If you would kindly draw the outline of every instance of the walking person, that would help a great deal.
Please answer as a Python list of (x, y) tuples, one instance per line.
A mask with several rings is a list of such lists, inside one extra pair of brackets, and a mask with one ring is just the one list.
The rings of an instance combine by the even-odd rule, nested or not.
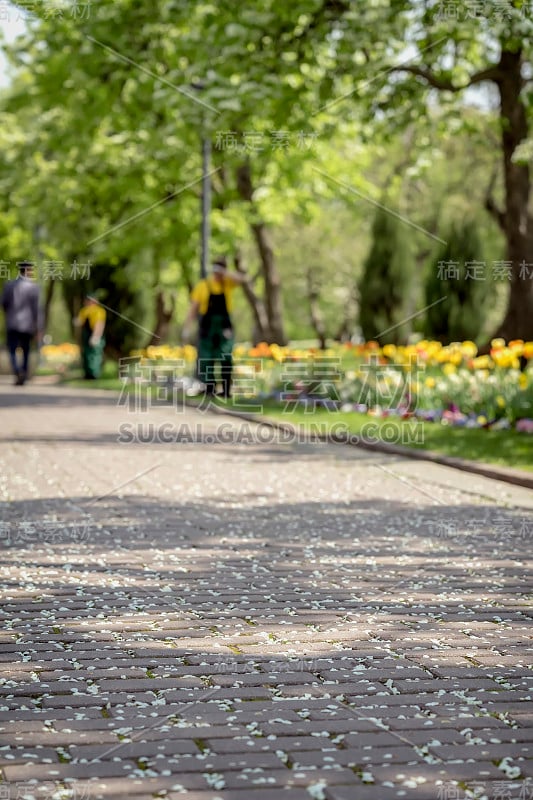
[(106, 320), (106, 311), (93, 294), (85, 297), (84, 304), (78, 315), (74, 320), (74, 324), (81, 328), (81, 359), (85, 379), (90, 380), (98, 379), (101, 374), (105, 342), (104, 335)]
[[(40, 286), (33, 280), (34, 272), (34, 264), (29, 261), (18, 262), (19, 276), (14, 280), (8, 281), (4, 286), (2, 294), (1, 303), (5, 315), (7, 344), (12, 370), (15, 377), (15, 385), (22, 386), (28, 378), (29, 368), (29, 356), (31, 343), (34, 337), (40, 338), (42, 334), (42, 313), (40, 299)], [(22, 363), (18, 359), (17, 352), (19, 348), (22, 352)]]
[(246, 279), (246, 275), (226, 270), (226, 259), (218, 258), (213, 263), (210, 275), (195, 286), (191, 294), (191, 305), (183, 327), (185, 337), (194, 320), (198, 319), (199, 324), (198, 337), (198, 378), (204, 384), (206, 394), (214, 395), (216, 390), (216, 364), (220, 363), (220, 374), (224, 397), (229, 398), (231, 394), (233, 362), (232, 355), (234, 340), (234, 332), (231, 316), (233, 305), (232, 293), (235, 286), (242, 284)]

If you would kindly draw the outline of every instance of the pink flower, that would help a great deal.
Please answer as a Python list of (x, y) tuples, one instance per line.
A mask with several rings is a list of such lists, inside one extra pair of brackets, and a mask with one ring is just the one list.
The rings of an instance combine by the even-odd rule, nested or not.
[(533, 419), (524, 418), (526, 419), (521, 419), (517, 421), (516, 426), (516, 430), (519, 432), (533, 434)]

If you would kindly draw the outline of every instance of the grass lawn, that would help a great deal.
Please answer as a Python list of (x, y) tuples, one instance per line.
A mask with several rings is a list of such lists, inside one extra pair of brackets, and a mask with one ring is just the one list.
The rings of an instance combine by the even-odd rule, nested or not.
[[(299, 408), (287, 411), (282, 404), (270, 400), (262, 401), (239, 401), (237, 408), (218, 398), (214, 402), (222, 409), (254, 413), (272, 420), (302, 426), (311, 433), (348, 433), (370, 442), (383, 442), (433, 451), (444, 455), (529, 471), (533, 472), (533, 436), (513, 431), (495, 431), (445, 426), (439, 424), (393, 418), (377, 418), (353, 412), (330, 412), (320, 409), (311, 413)], [(123, 382), (117, 376), (116, 365), (109, 362), (105, 365), (102, 378), (86, 382), (79, 371), (64, 378), (62, 384), (70, 387), (88, 389), (103, 389), (119, 391), (123, 388)], [(201, 401), (187, 397), (187, 404), (195, 405)], [(141, 385), (142, 391), (148, 391), (149, 387)], [(135, 389), (131, 384), (129, 390)]]
[[(360, 436), (369, 441), (379, 441), (426, 450), (430, 450), (444, 455), (524, 470), (533, 471), (533, 436), (515, 431), (495, 431), (445, 426), (439, 423), (431, 423), (419, 421), (402, 421), (394, 418), (376, 419), (364, 414), (338, 412), (333, 414), (321, 409), (313, 413), (313, 424), (320, 422), (330, 426), (343, 424), (351, 434)], [(277, 420), (298, 424), (309, 425), (310, 414), (299, 411), (289, 414), (279, 407), (265, 409), (265, 415)]]

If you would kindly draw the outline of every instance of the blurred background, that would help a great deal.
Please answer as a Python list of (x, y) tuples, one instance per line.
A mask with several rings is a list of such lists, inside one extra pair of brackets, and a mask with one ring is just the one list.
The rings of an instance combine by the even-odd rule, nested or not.
[[(36, 260), (45, 295), (48, 335), (54, 344), (72, 340), (71, 320), (86, 289), (102, 288), (106, 304), (165, 341), (177, 341), (192, 284), (199, 278), (203, 141), (211, 142), (211, 250), (252, 275), (252, 290), (237, 297), (237, 337), (248, 342), (363, 338), (399, 342), (414, 334), (446, 341), (472, 339), (481, 344), (500, 332), (507, 338), (533, 338), (532, 277), (519, 279), (520, 259), (530, 258), (529, 165), (531, 5), (517, 0), (479, 3), (300, 0), (288, 6), (281, 0), (246, 0), (237, 8), (230, 2), (119, 0), (115, 2), (1, 2), (0, 282), (8, 277), (21, 257)], [(108, 321), (108, 352), (112, 354), (160, 341), (116, 316)], [(446, 295), (446, 300), (383, 336), (378, 334)]]

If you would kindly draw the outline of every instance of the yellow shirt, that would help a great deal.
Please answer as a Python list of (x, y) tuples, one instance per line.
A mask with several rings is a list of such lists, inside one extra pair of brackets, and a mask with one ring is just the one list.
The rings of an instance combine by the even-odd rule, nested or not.
[(83, 325), (87, 320), (91, 331), (94, 331), (95, 327), (98, 322), (106, 322), (106, 311), (102, 306), (95, 304), (83, 306), (79, 313), (78, 318), (80, 325)]
[(238, 284), (229, 277), (224, 277), (222, 281), (216, 280), (211, 276), (199, 282), (194, 288), (191, 294), (192, 301), (198, 303), (199, 314), (203, 315), (207, 312), (210, 294), (220, 294), (224, 293), (228, 313), (231, 313), (233, 305), (232, 290)]

